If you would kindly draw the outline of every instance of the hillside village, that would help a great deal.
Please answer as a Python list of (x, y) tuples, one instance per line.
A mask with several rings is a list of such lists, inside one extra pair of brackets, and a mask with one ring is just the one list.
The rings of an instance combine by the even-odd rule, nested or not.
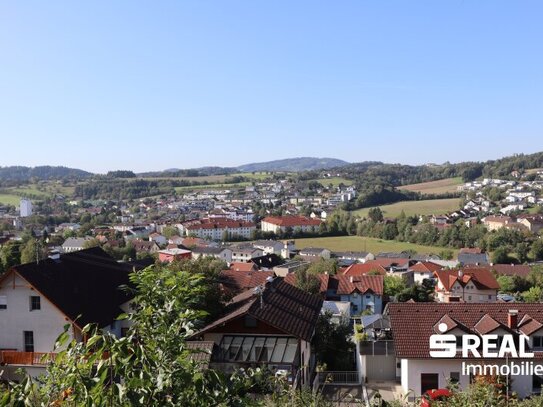
[[(300, 183), (281, 173), (244, 186), (200, 188), (170, 195), (133, 199), (88, 200), (58, 194), (44, 200), (21, 198), (18, 206), (6, 205), (0, 210), (2, 233), (0, 240), (0, 359), (3, 381), (19, 380), (17, 369), (23, 366), (33, 378), (46, 372), (45, 359), (53, 354), (56, 337), (69, 322), (71, 338), (84, 340), (84, 325), (91, 322), (120, 339), (130, 333), (130, 322), (115, 320), (121, 311), (130, 313), (131, 295), (117, 292), (118, 286), (130, 284), (129, 273), (145, 273), (148, 267), (214, 269), (205, 279), (218, 304), (207, 303), (209, 315), (185, 341), (202, 369), (215, 369), (228, 375), (240, 369), (259, 366), (284, 379), (290, 388), (308, 388), (333, 401), (350, 397), (353, 405), (367, 405), (374, 399), (415, 401), (433, 389), (444, 389), (452, 383), (467, 388), (470, 378), (461, 375), (461, 357), (443, 362), (429, 359), (427, 342), (438, 324), (446, 324), (448, 334), (458, 335), (464, 330), (482, 335), (511, 333), (529, 337), (529, 347), (538, 358), (543, 355), (543, 320), (540, 314), (543, 297), (543, 216), (542, 171), (531, 182), (519, 178), (474, 180), (455, 187), (458, 209), (445, 213), (386, 215), (386, 207), (373, 206), (364, 217), (348, 209), (361, 192), (339, 172), (320, 171), (318, 182)], [(543, 379), (527, 375), (516, 377), (508, 390), (521, 398), (540, 393)], [(345, 357), (330, 357), (322, 328), (333, 333)], [(358, 239), (355, 249), (342, 243), (346, 237)], [(365, 242), (378, 242), (381, 250), (366, 250)], [(425, 245), (426, 252), (409, 249), (413, 244)], [(97, 308), (96, 292), (103, 298)]]

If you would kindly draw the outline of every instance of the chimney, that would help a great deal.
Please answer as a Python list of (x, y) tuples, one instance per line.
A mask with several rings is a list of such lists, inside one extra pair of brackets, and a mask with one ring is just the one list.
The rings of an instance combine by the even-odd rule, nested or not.
[(353, 276), (350, 276), (349, 280), (351, 284), (352, 282), (353, 284)]
[(518, 318), (518, 310), (509, 310), (508, 313), (508, 327), (511, 329), (515, 329), (517, 328)]

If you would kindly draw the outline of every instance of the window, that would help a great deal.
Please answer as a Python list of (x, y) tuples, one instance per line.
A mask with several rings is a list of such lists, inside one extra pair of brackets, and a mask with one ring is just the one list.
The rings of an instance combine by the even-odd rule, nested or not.
[(426, 391), (439, 388), (439, 375), (433, 373), (429, 374), (425, 373), (421, 373), (421, 394), (424, 394)]
[[(543, 336), (534, 336), (533, 339), (533, 348), (543, 348)], [(1, 296), (0, 298), (1, 300)]]
[(453, 384), (459, 383), (460, 377), (460, 372), (451, 372), (450, 375), (450, 382)]
[(7, 309), (7, 296), (0, 296), (0, 310), (3, 310)]
[(33, 331), (24, 331), (24, 348), (25, 352), (34, 352), (34, 340)]
[(30, 311), (39, 310), (41, 309), (41, 304), (40, 297), (38, 296), (31, 296), (30, 299)]

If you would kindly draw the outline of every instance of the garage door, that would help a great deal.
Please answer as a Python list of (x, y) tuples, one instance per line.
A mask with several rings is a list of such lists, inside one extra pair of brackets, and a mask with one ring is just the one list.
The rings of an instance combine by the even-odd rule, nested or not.
[(367, 380), (394, 380), (396, 376), (396, 358), (389, 356), (366, 356), (366, 361), (367, 365), (366, 368)]

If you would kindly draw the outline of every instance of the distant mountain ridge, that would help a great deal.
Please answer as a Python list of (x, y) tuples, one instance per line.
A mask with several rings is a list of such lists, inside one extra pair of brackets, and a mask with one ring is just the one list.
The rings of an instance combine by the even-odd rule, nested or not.
[(296, 158), (293, 158), (269, 161), (269, 162), (252, 163), (243, 165), (236, 167), (239, 171), (244, 172), (276, 171), (299, 172), (304, 171), (328, 169), (340, 167), (350, 164), (347, 162), (339, 159), (323, 157), (324, 158), (306, 157), (300, 157)]
[(65, 178), (78, 179), (86, 178), (91, 176), (94, 174), (83, 170), (65, 167), (63, 166), (38, 166), (34, 167), (18, 166), (7, 166), (5, 167), (0, 167), (0, 180), (7, 180), (26, 181), (35, 178), (42, 180), (61, 179)]

